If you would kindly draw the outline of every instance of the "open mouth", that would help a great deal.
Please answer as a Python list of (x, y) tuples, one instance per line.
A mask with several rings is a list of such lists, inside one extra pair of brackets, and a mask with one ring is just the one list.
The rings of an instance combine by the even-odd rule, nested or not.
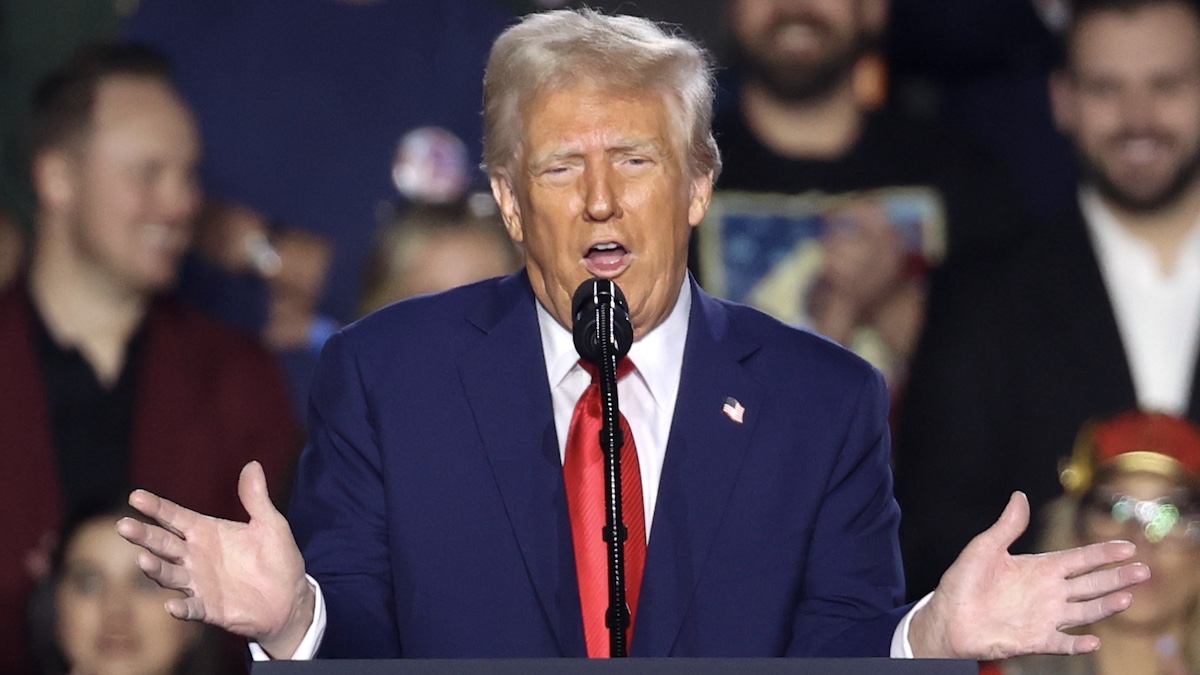
[(620, 274), (629, 264), (631, 256), (628, 250), (620, 244), (615, 242), (602, 242), (589, 248), (583, 258), (584, 264), (592, 275), (602, 278), (611, 278)]

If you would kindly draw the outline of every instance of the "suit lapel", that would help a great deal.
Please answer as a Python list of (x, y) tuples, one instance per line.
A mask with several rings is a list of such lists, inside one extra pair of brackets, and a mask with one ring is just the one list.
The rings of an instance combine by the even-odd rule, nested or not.
[(533, 294), (524, 272), (501, 282), (496, 297), (481, 303), (467, 319), (485, 334), (478, 347), (463, 354), (458, 361), (459, 372), (510, 524), (547, 620), (565, 656), (586, 655), (571, 546), (565, 492)]
[[(667, 448), (647, 556), (646, 570), (630, 654), (637, 656), (668, 656), (681, 628), (730, 497), (760, 411), (765, 393), (761, 384), (750, 375), (739, 362), (757, 349), (759, 343), (732, 336), (725, 308), (700, 290), (692, 281), (693, 300), (678, 397)], [(734, 398), (745, 407), (744, 421), (738, 424), (721, 411), (728, 396)]]
[[(1093, 392), (1093, 399), (1102, 391), (1104, 400), (1124, 401), (1130, 406), (1136, 406), (1136, 396), (1130, 368), (1113, 309), (1095, 252), (1090, 242), (1082, 214), (1077, 214), (1059, 240), (1059, 247), (1045, 263), (1047, 269), (1055, 270), (1055, 278), (1039, 291), (1054, 299), (1050, 302), (1042, 301), (1046, 311), (1039, 322), (1044, 326), (1060, 326), (1061, 330), (1046, 329), (1057, 342), (1057, 351), (1067, 364), (1078, 363), (1071, 386), (1083, 386)], [(1097, 363), (1108, 363), (1110, 368), (1094, 368)], [(1078, 350), (1080, 344), (1089, 345), (1087, 350)]]

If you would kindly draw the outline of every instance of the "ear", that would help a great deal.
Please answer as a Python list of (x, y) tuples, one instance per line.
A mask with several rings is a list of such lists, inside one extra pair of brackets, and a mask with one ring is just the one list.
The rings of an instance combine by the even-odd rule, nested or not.
[(524, 238), (518, 199), (510, 177), (506, 171), (496, 171), (490, 177), (490, 185), (495, 200), (499, 207), (502, 219), (511, 239), (518, 244), (522, 243)]
[(62, 211), (73, 201), (75, 193), (74, 167), (76, 160), (66, 149), (56, 148), (42, 151), (33, 158), (31, 166), (31, 178), (39, 203), (49, 211)]
[(697, 226), (704, 218), (710, 206), (714, 187), (714, 176), (711, 170), (704, 174), (694, 177), (692, 181), (688, 215), (689, 224), (693, 227)]
[(1051, 108), (1056, 128), (1063, 133), (1072, 133), (1077, 127), (1077, 91), (1069, 73), (1064, 70), (1056, 70), (1050, 77), (1048, 84)]

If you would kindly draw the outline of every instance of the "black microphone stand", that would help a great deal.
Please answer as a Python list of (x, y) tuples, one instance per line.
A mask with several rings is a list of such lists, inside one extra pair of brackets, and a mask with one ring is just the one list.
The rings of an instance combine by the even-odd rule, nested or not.
[(573, 339), (579, 355), (598, 368), (602, 421), (599, 441), (605, 457), (606, 520), (602, 535), (607, 544), (609, 589), (609, 604), (605, 616), (605, 625), (610, 630), (610, 657), (627, 657), (627, 631), (632, 621), (626, 598), (626, 579), (624, 559), (627, 530), (623, 521), (621, 451), (625, 439), (621, 428), (617, 386), (617, 365), (632, 346), (633, 332), (624, 295), (614, 281), (593, 278), (580, 285), (572, 299)]
[(596, 320), (600, 357), (598, 367), (600, 378), (599, 384), (602, 409), (602, 427), (600, 433), (600, 445), (605, 455), (606, 523), (603, 535), (608, 545), (609, 605), (605, 619), (610, 635), (610, 657), (627, 657), (627, 630), (631, 622), (630, 614), (626, 599), (626, 585), (624, 558), (624, 549), (627, 533), (623, 518), (622, 494), (621, 449), (624, 443), (624, 434), (621, 428), (617, 384), (617, 364), (620, 357), (616, 352), (613, 319), (614, 308), (610, 301), (596, 305)]

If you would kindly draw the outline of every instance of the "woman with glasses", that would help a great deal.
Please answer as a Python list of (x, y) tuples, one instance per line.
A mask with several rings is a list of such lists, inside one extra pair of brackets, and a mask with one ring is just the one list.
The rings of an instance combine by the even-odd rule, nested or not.
[(1151, 567), (1152, 579), (1132, 589), (1134, 600), (1130, 609), (1082, 630), (1101, 637), (1101, 650), (1090, 655), (1024, 657), (993, 665), (1006, 675), (1169, 675), (1200, 673), (1200, 618), (1196, 615), (1200, 593), (1200, 429), (1186, 421), (1165, 415), (1133, 411), (1083, 427), (1071, 456), (1062, 462), (1060, 478), (1066, 492), (1043, 513), (1043, 550), (1057, 550), (1117, 538), (1133, 541), (1138, 547), (1138, 559)]

